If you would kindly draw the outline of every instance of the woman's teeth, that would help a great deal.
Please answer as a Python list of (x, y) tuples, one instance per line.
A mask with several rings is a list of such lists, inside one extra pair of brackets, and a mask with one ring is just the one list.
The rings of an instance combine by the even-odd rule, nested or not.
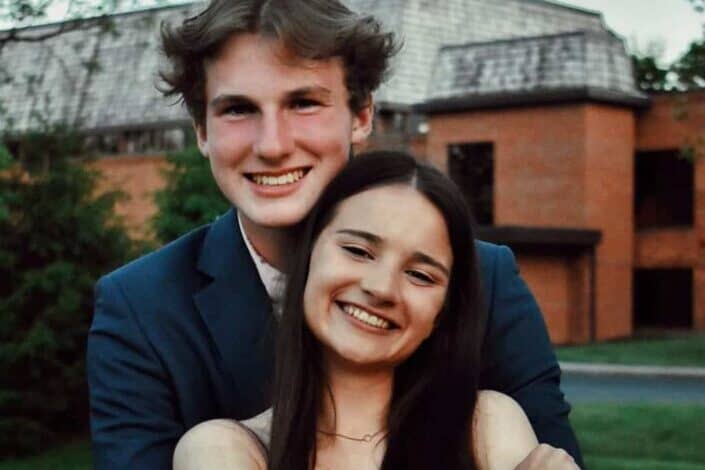
[(305, 174), (304, 170), (296, 170), (291, 172), (276, 176), (258, 175), (252, 175), (251, 178), (256, 184), (260, 185), (271, 186), (275, 186), (289, 184), (294, 183), (300, 180)]
[(349, 304), (345, 304), (342, 306), (342, 310), (349, 315), (368, 325), (382, 329), (391, 329), (391, 324), (390, 322), (359, 308)]

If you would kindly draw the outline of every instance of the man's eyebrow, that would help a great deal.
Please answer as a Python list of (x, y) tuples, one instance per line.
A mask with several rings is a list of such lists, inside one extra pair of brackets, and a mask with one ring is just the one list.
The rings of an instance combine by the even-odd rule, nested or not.
[(433, 266), (440, 270), (448, 277), (450, 277), (450, 273), (447, 267), (440, 262), (436, 260), (432, 257), (424, 253), (417, 251), (413, 253), (413, 258), (420, 262)]
[[(320, 96), (326, 99), (332, 95), (332, 91), (322, 86), (315, 85), (298, 88), (286, 93), (287, 99), (295, 99), (313, 95)], [(245, 95), (237, 94), (221, 94), (212, 99), (209, 104), (212, 107), (218, 107), (223, 104), (237, 102), (254, 103), (252, 99)]]
[(315, 85), (298, 88), (287, 93), (287, 97), (294, 98), (308, 96), (313, 94), (327, 98), (332, 94), (331, 90), (322, 86)]
[(341, 234), (345, 234), (355, 236), (366, 240), (378, 246), (382, 241), (381, 237), (378, 236), (369, 232), (359, 230), (349, 229), (340, 229), (335, 233)]
[(241, 102), (252, 103), (251, 99), (244, 95), (232, 94), (222, 94), (217, 96), (210, 101), (210, 107), (217, 107), (225, 103)]

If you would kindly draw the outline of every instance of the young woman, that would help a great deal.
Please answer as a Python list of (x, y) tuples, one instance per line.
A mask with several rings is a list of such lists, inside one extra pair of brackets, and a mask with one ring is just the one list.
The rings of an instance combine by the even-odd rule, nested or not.
[[(215, 468), (252, 469), (384, 469), (514, 469), (538, 444), (525, 415), (513, 399), (495, 392), (477, 392), (484, 322), (470, 214), (458, 189), (440, 172), (400, 152), (377, 152), (355, 157), (329, 185), (304, 223), (299, 245), (288, 270), (287, 294), (279, 330), (277, 370), (273, 394), (273, 410), (241, 424), (223, 420), (206, 422), (189, 431), (178, 444), (173, 461), (175, 470)], [(546, 448), (555, 468), (576, 468), (567, 453)]]

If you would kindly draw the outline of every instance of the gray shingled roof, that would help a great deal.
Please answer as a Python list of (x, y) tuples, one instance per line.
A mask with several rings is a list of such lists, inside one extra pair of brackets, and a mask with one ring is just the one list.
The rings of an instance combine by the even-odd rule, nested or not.
[[(81, 31), (71, 32), (42, 43), (14, 43), (3, 48), (0, 60), (12, 73), (13, 82), (0, 81), (0, 102), (6, 109), (15, 129), (22, 130), (38, 125), (34, 116), (37, 111), (51, 118), (80, 123), (86, 131), (110, 128), (138, 128), (188, 122), (181, 106), (171, 106), (154, 88), (159, 62), (158, 24), (165, 19), (177, 20), (197, 10), (200, 4), (188, 6), (161, 8), (114, 16), (118, 35)], [(357, 11), (374, 14), (403, 39), (405, 46), (395, 62), (393, 78), (376, 94), (377, 101), (391, 105), (409, 105), (426, 101), (430, 91), (435, 93), (438, 74), (434, 64), (452, 60), (453, 54), (472, 54), (483, 57), (497, 46), (455, 48), (445, 46), (501, 39), (552, 34), (574, 31), (592, 31), (606, 37), (606, 29), (599, 14), (554, 4), (541, 0), (346, 0)], [(611, 38), (607, 57), (623, 65), (615, 66), (603, 61), (590, 62), (593, 74), (606, 75), (609, 86), (621, 90), (631, 86), (623, 63), (626, 58), (618, 40)], [(91, 75), (83, 65), (96, 56), (101, 67)], [(453, 82), (451, 75), (460, 71), (451, 67), (443, 84)], [(591, 39), (584, 42), (586, 48), (598, 43)], [(556, 47), (549, 45), (541, 49), (550, 53)], [(445, 90), (467, 92), (447, 85)], [(0, 127), (7, 128), (10, 123), (0, 121)], [(51, 25), (34, 28), (39, 32)], [(565, 36), (576, 38), (589, 36)]]
[[(0, 102), (7, 108), (10, 121), (1, 126), (23, 131), (38, 125), (37, 112), (53, 121), (63, 121), (71, 124), (78, 123), (85, 129), (98, 130), (109, 128), (135, 128), (178, 121), (188, 122), (188, 116), (180, 106), (170, 106), (154, 87), (160, 58), (158, 52), (158, 28), (162, 19), (183, 17), (189, 10), (183, 7), (159, 9), (115, 16), (116, 34), (76, 30), (40, 43), (9, 43), (3, 50), (0, 59), (8, 68), (12, 78), (11, 82), (0, 81)], [(98, 69), (90, 75), (87, 65), (92, 62), (92, 58), (97, 58)], [(50, 29), (52, 25), (33, 28), (32, 35)]]
[(632, 77), (632, 65), (621, 41), (607, 32), (577, 32), (555, 35), (477, 43), (441, 48), (433, 73), (427, 97), (429, 104), (424, 109), (443, 109), (443, 103), (458, 108), (458, 98), (465, 98), (470, 105), (474, 101), (487, 104), (481, 97), (495, 97), (501, 94), (508, 96), (536, 96), (540, 94), (547, 96), (570, 90), (590, 90), (593, 96), (601, 94), (604, 99), (619, 102), (637, 104), (642, 100), (646, 100), (646, 96), (635, 89)]
[(373, 13), (401, 37), (405, 46), (394, 64), (394, 73), (390, 81), (382, 87), (376, 97), (378, 103), (411, 104), (426, 101), (436, 56), (442, 46), (503, 39), (580, 31), (606, 32), (606, 28), (599, 13), (567, 7), (540, 0), (349, 0), (351, 7), (359, 11)]

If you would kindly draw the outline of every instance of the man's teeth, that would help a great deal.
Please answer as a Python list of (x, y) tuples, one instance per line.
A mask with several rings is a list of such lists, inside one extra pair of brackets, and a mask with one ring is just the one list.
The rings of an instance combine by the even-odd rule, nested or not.
[(349, 304), (344, 304), (342, 308), (344, 312), (362, 322), (375, 327), (383, 329), (390, 329), (392, 325), (390, 322), (359, 308)]
[(252, 175), (252, 179), (256, 184), (260, 185), (271, 186), (275, 186), (289, 184), (299, 181), (305, 174), (304, 170), (296, 170), (291, 172), (276, 176), (258, 175)]

